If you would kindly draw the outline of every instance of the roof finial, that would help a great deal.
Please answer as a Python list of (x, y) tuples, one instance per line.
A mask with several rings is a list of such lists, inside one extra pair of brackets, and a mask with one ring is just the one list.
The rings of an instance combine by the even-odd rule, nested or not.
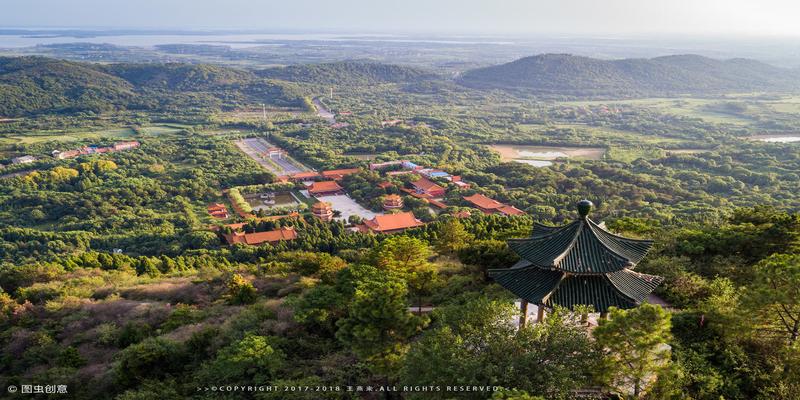
[(578, 211), (581, 217), (583, 218), (587, 217), (590, 211), (593, 206), (592, 202), (586, 199), (580, 200), (577, 204)]

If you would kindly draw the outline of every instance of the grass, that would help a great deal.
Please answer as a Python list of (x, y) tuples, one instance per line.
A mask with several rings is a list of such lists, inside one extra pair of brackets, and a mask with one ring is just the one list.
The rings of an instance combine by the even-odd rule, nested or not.
[[(134, 138), (138, 136), (134, 129), (126, 127), (119, 127), (97, 130), (44, 131), (38, 131), (12, 135), (0, 138), (0, 143), (7, 144), (35, 144), (45, 142), (69, 142), (87, 140), (99, 140), (103, 139), (126, 140)], [(175, 133), (184, 128), (171, 125), (154, 125), (140, 128), (140, 133), (147, 135), (157, 136), (167, 134)]]

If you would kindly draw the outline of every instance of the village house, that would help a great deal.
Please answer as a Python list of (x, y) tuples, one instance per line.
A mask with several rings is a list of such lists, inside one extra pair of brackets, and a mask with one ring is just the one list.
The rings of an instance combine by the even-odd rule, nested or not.
[(322, 196), (335, 195), (342, 194), (344, 190), (336, 181), (320, 181), (318, 182), (314, 182), (309, 186), (308, 191), (310, 195), (317, 196)]
[(526, 213), (514, 207), (500, 202), (480, 194), (475, 194), (471, 196), (465, 196), (464, 199), (475, 207), (479, 209), (486, 214), (518, 215), (523, 215)]
[(276, 244), (282, 241), (289, 241), (297, 238), (297, 233), (294, 227), (283, 227), (271, 231), (251, 233), (247, 233), (239, 231), (235, 231), (229, 234), (225, 234), (224, 237), (229, 245), (238, 244), (257, 245), (265, 243)]
[(445, 189), (432, 181), (424, 177), (421, 177), (417, 180), (410, 183), (414, 188), (417, 193), (422, 195), (426, 195), (432, 197), (440, 197), (445, 195)]
[(363, 224), (358, 226), (359, 230), (364, 232), (383, 233), (387, 234), (400, 232), (406, 229), (417, 227), (424, 225), (421, 221), (417, 219), (412, 212), (402, 212), (402, 213), (379, 215), (370, 220), (365, 220)]
[(125, 142), (118, 142), (113, 145), (113, 150), (116, 151), (120, 151), (132, 149), (137, 148), (141, 145), (138, 141), (127, 141)]

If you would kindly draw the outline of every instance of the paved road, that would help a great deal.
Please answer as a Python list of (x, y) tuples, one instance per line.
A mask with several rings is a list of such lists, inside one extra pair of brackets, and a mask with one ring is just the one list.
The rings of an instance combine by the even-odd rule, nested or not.
[(269, 156), (263, 155), (269, 148), (274, 146), (262, 138), (247, 138), (236, 142), (236, 145), (244, 152), (265, 168), (279, 175), (289, 175), (306, 170), (305, 168), (301, 168), (285, 159), (275, 157), (270, 160), (278, 165), (279, 169), (275, 169), (275, 165), (265, 160)]
[(336, 124), (335, 116), (332, 112), (325, 108), (323, 104), (319, 100), (318, 98), (314, 98), (313, 103), (317, 110), (317, 115), (322, 118), (326, 120), (330, 124)]

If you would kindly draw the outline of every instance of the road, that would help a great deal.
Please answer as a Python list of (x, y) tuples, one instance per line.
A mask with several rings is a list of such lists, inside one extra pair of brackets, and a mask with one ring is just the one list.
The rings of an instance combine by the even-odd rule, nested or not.
[(317, 115), (321, 118), (325, 119), (328, 123), (332, 125), (336, 123), (335, 116), (330, 110), (326, 109), (324, 105), (320, 101), (318, 98), (314, 98), (313, 103), (317, 110)]
[(269, 157), (264, 155), (270, 147), (276, 147), (262, 138), (246, 138), (236, 142), (236, 144), (243, 152), (256, 161), (266, 169), (278, 175), (288, 175), (309, 170), (306, 168), (302, 168), (286, 159), (276, 157), (269, 160), (273, 163), (268, 162)]

